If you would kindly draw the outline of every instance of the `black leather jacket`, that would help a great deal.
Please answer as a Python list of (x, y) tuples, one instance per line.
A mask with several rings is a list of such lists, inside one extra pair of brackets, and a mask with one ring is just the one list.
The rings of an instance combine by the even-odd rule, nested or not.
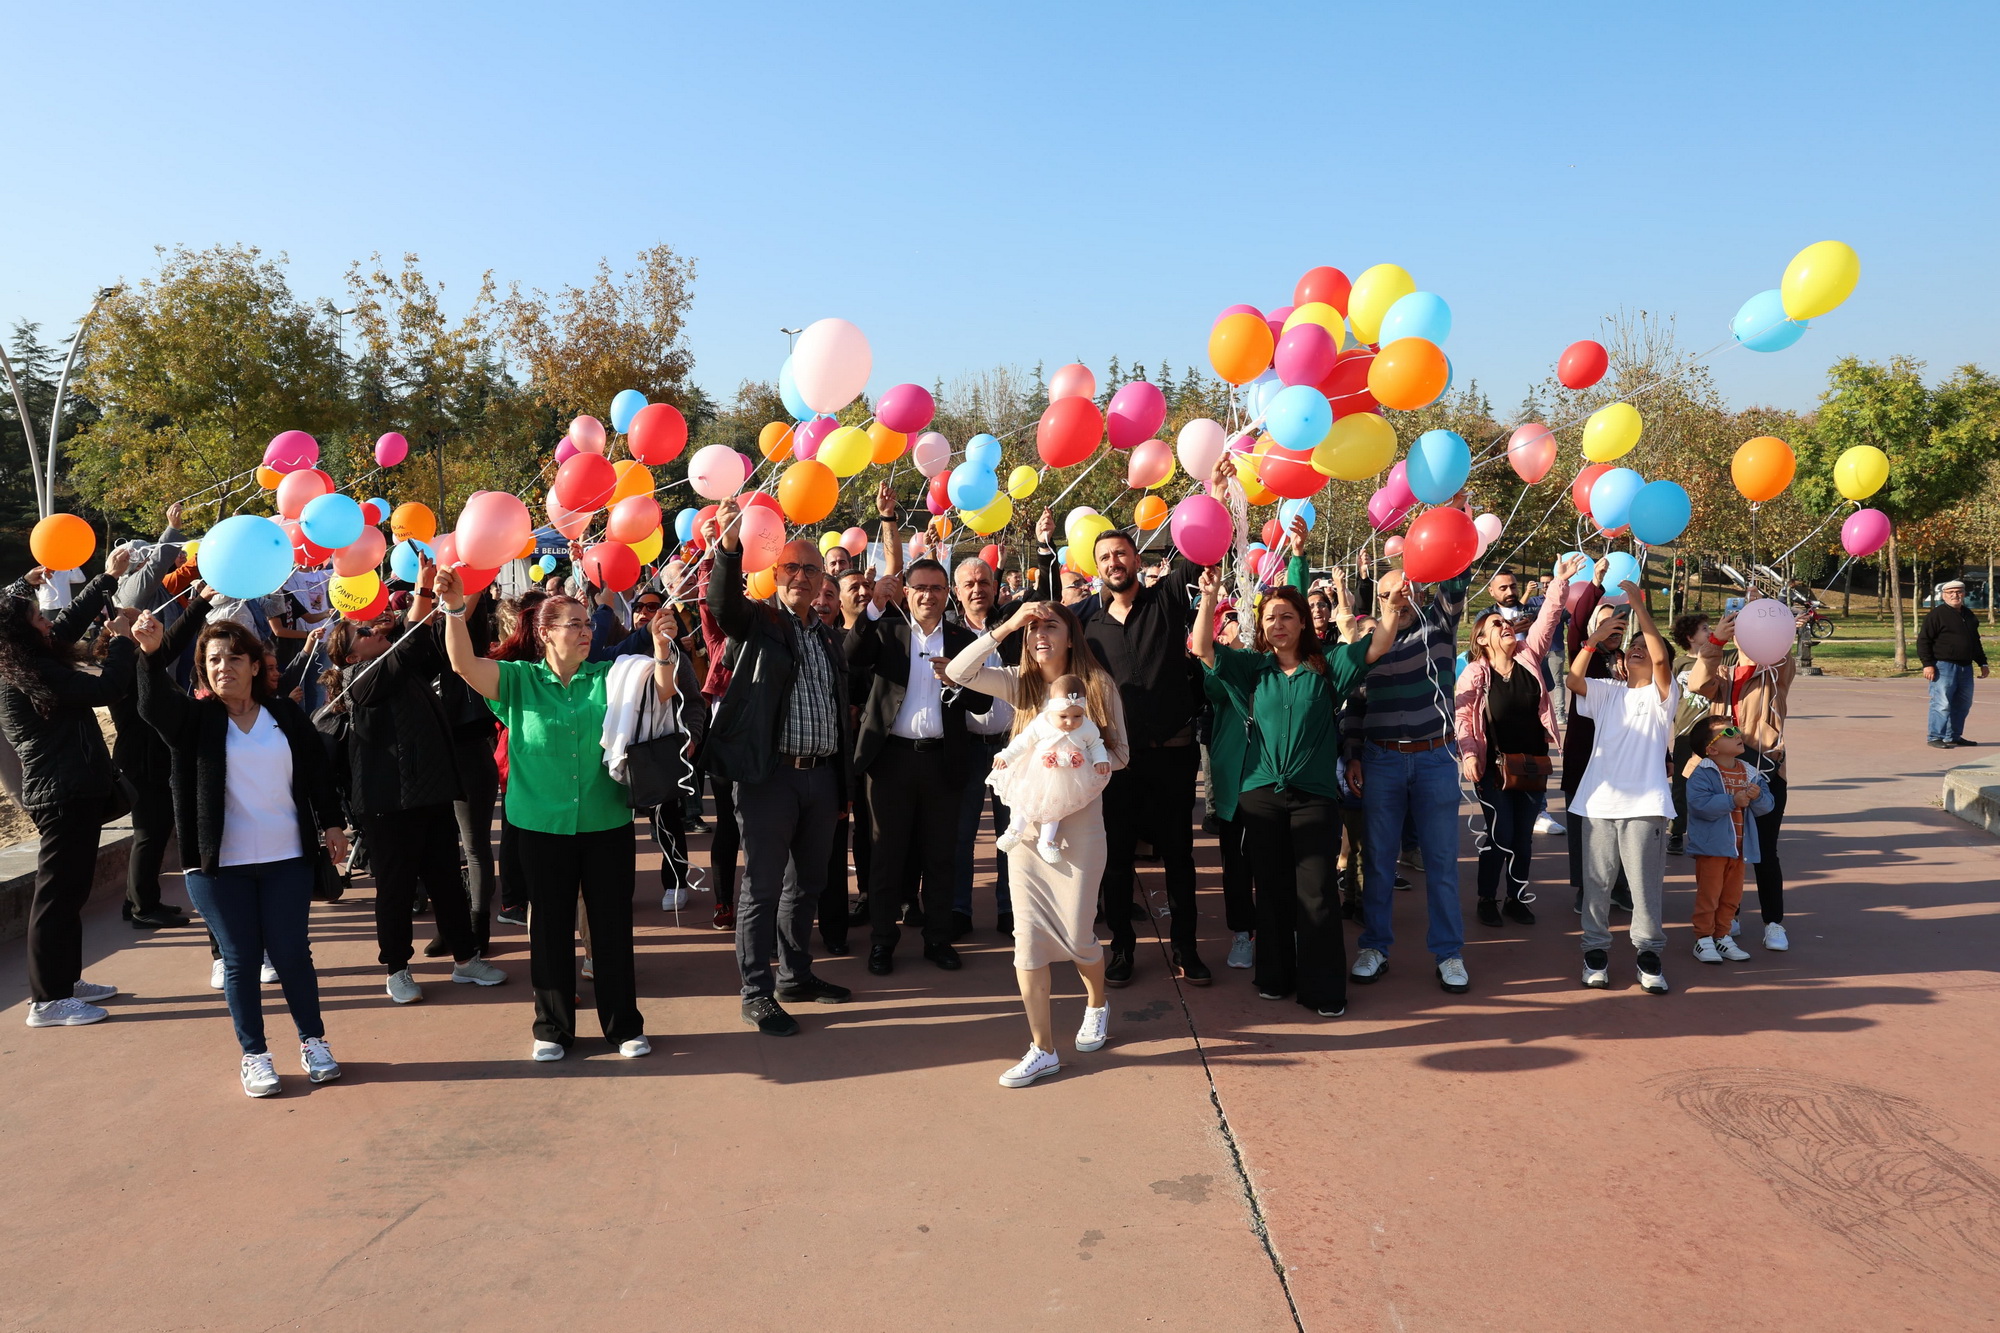
[[(112, 704), (133, 693), (135, 680), (136, 644), (123, 637), (114, 640), (96, 671), (56, 657), (38, 660), (34, 666), (57, 698), (56, 706), (44, 717), (21, 689), (0, 681), (0, 727), (18, 754), (22, 770), (21, 806), (30, 811), (55, 807), (69, 802), (119, 797), (121, 788), (94, 709)], [(118, 580), (107, 573), (92, 580), (52, 622), (52, 636), (59, 647), (74, 644), (97, 617)], [(17, 584), (2, 595), (34, 595), (32, 589)]]
[[(744, 591), (740, 552), (717, 548), (706, 594), (709, 610), (727, 638), (726, 658), (733, 674), (710, 724), (704, 751), (704, 766), (718, 775), (739, 782), (758, 783), (769, 779), (777, 766), (778, 744), (796, 673), (795, 619), (782, 609), (751, 600)], [(833, 758), (843, 792), (849, 782), (854, 739), (849, 707), (846, 664), (840, 637), (822, 621), (810, 631), (822, 635), (833, 664), (839, 739)]]

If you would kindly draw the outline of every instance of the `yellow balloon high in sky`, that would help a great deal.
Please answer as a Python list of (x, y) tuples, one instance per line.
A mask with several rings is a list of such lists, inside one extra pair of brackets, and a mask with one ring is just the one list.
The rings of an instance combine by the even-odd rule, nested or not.
[(1312, 464), (1318, 472), (1338, 480), (1355, 481), (1374, 476), (1390, 465), (1394, 457), (1396, 438), (1394, 428), (1382, 417), (1371, 412), (1359, 412), (1343, 416), (1335, 421), (1328, 434), (1312, 451)]
[(1389, 309), (1396, 301), (1416, 290), (1414, 279), (1406, 270), (1396, 264), (1377, 264), (1364, 271), (1353, 283), (1349, 298), (1348, 319), (1358, 341), (1373, 344), (1379, 337), (1381, 324)]
[(1617, 402), (1600, 409), (1591, 415), (1584, 427), (1582, 446), (1585, 457), (1592, 462), (1609, 462), (1625, 455), (1636, 445), (1643, 429), (1640, 413), (1628, 403)]
[(1781, 299), (1786, 317), (1795, 320), (1815, 319), (1835, 309), (1850, 296), (1858, 282), (1860, 266), (1858, 254), (1849, 246), (1839, 241), (1821, 241), (1801, 250), (1788, 264), (1781, 283)]
[(875, 444), (866, 431), (854, 426), (843, 426), (833, 431), (821, 444), (816, 457), (838, 477), (845, 478), (856, 475), (871, 464)]
[(1885, 485), (1889, 477), (1890, 463), (1886, 453), (1874, 446), (1860, 445), (1847, 449), (1837, 461), (1834, 470), (1834, 482), (1843, 497), (1858, 502), (1873, 496)]
[(1342, 350), (1345, 346), (1346, 328), (1340, 312), (1329, 304), (1322, 302), (1308, 302), (1303, 305), (1296, 307), (1283, 323), (1282, 332), (1289, 332), (1296, 326), (1306, 323), (1317, 324), (1326, 329), (1331, 336), (1336, 350)]

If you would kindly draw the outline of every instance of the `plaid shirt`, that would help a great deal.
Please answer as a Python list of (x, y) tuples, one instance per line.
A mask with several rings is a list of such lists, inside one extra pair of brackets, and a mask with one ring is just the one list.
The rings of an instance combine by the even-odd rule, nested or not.
[(791, 621), (792, 639), (797, 648), (797, 668), (779, 738), (779, 749), (784, 754), (805, 757), (833, 755), (839, 743), (838, 701), (836, 697), (835, 670), (825, 636), (817, 623), (808, 626), (787, 608), (780, 608)]

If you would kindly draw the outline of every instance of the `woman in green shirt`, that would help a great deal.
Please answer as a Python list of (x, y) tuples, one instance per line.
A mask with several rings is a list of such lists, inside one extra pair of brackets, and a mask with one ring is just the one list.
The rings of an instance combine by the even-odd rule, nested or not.
[[(1201, 598), (1192, 634), (1194, 652), (1203, 662), (1216, 703), (1210, 771), (1219, 818), (1240, 820), (1256, 884), (1257, 942), (1254, 977), (1261, 997), (1276, 1000), (1291, 995), (1323, 1017), (1345, 1013), (1347, 968), (1335, 869), (1340, 834), (1337, 713), (1340, 703), (1394, 643), (1395, 615), (1383, 615), (1372, 638), (1323, 651), (1304, 594), (1284, 585), (1267, 592), (1255, 610), (1254, 649), (1218, 647), (1213, 630), (1221, 573), (1212, 567), (1200, 577)], [(1399, 595), (1401, 586), (1383, 581), (1390, 595)]]
[[(534, 636), (542, 651), (541, 661), (497, 661), (479, 656), (466, 626), (464, 585), (457, 569), (439, 569), (435, 588), (446, 618), (446, 648), (452, 666), (509, 730), (506, 818), (516, 831), (519, 860), (528, 886), (531, 983), (535, 993), (534, 1060), (560, 1060), (575, 1038), (575, 905), (581, 892), (592, 940), (595, 999), (604, 1037), (628, 1059), (650, 1053), (636, 1001), (632, 906), (636, 853), (626, 789), (607, 772), (603, 745), (607, 679), (614, 662), (590, 662), (591, 624), (584, 604), (570, 596), (551, 595), (535, 609)], [(653, 681), (659, 700), (671, 706), (676, 691), (672, 619), (655, 617)]]

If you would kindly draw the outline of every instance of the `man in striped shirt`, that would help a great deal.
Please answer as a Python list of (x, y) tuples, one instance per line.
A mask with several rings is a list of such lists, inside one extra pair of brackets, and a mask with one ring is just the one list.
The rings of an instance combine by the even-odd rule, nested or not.
[[(1460, 789), (1453, 720), (1457, 629), (1466, 604), (1469, 575), (1460, 575), (1407, 600), (1395, 646), (1370, 669), (1363, 688), (1352, 696), (1343, 714), (1343, 743), (1349, 787), (1361, 794), (1366, 821), (1363, 873), (1363, 927), (1351, 976), (1358, 983), (1372, 983), (1386, 971), (1393, 936), (1392, 909), (1396, 863), (1406, 823), (1414, 827), (1425, 870), (1428, 919), (1426, 946), (1433, 955), (1440, 984), (1449, 993), (1464, 993), (1470, 984), (1462, 958), (1463, 932), (1457, 873)], [(1403, 577), (1399, 570), (1384, 576), (1382, 598), (1388, 602)]]

